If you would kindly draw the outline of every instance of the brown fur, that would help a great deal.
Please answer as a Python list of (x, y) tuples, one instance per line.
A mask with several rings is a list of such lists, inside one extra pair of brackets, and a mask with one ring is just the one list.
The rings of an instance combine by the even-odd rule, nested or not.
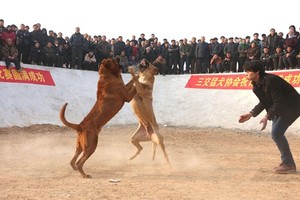
[[(135, 158), (139, 154), (143, 148), (140, 144), (140, 142), (148, 141), (152, 141), (152, 149), (153, 153), (152, 158), (154, 161), (155, 157), (156, 149), (157, 145), (160, 145), (167, 163), (171, 166), (169, 160), (168, 156), (165, 149), (164, 140), (163, 136), (160, 134), (159, 129), (155, 116), (152, 103), (152, 96), (155, 77), (154, 76), (158, 73), (158, 69), (154, 65), (149, 64), (149, 66), (141, 70), (138, 75), (139, 79), (134, 81), (136, 90), (137, 92), (132, 101), (132, 106), (133, 110), (139, 121), (139, 124), (137, 129), (130, 139), (132, 143), (137, 149), (136, 153), (130, 157), (131, 160)], [(133, 69), (131, 68), (128, 70), (132, 73)]]
[[(99, 70), (99, 74), (100, 78), (98, 82), (97, 100), (90, 112), (87, 115), (79, 124), (75, 124), (68, 122), (65, 118), (65, 113), (67, 102), (62, 108), (60, 114), (60, 118), (63, 123), (67, 126), (76, 130), (78, 134), (77, 139), (77, 143), (76, 150), (75, 154), (70, 163), (73, 169), (79, 171), (84, 178), (90, 178), (91, 176), (87, 174), (83, 171), (83, 166), (85, 162), (94, 152), (97, 146), (98, 139), (98, 135), (105, 124), (116, 115), (123, 106), (125, 102), (130, 102), (135, 94), (136, 92), (133, 86), (133, 80), (129, 81), (125, 86), (120, 73), (120, 67), (118, 61), (114, 59), (105, 59), (101, 64)], [(83, 151), (83, 156), (77, 161), (78, 157)], [(137, 77), (132, 77), (135, 78), (137, 81)]]

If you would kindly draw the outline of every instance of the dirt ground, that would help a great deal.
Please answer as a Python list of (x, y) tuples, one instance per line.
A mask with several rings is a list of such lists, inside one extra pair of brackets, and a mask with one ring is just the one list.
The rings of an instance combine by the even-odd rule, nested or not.
[[(159, 148), (157, 152), (155, 161), (151, 161), (151, 142), (142, 143), (144, 149), (138, 157), (130, 162), (129, 157), (135, 152), (135, 148), (130, 142), (130, 136), (136, 130), (135, 126), (104, 127), (100, 134), (97, 150), (84, 165), (84, 169), (87, 173), (92, 175), (92, 179), (83, 179), (78, 172), (73, 170), (69, 164), (75, 150), (76, 133), (70, 129), (62, 127), (47, 125), (36, 125), (22, 128), (17, 127), (5, 128), (0, 128), (0, 156), (1, 160), (0, 175), (0, 199), (27, 200), (41, 199), (74, 200), (91, 200), (95, 199), (108, 200), (114, 199), (129, 200), (168, 200), (231, 199), (262, 199), (300, 199), (300, 173), (280, 175), (272, 173), (272, 168), (280, 163), (279, 152), (267, 132), (261, 133), (256, 133), (238, 130), (230, 130), (215, 128), (202, 129), (198, 128), (172, 127), (161, 127), (160, 129), (165, 138), (166, 149), (173, 167), (168, 167)], [(300, 136), (287, 135), (296, 162), (300, 164)]]

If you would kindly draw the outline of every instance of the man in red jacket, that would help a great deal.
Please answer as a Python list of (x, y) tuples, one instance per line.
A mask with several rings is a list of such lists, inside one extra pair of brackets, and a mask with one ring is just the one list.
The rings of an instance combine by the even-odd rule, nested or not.
[(260, 122), (263, 125), (261, 130), (264, 130), (267, 124), (268, 120), (272, 120), (272, 131), (271, 129), (272, 138), (275, 142), (281, 154), (281, 164), (272, 170), (276, 173), (287, 173), (296, 171), (296, 166), (286, 138), (284, 134), (288, 128), (300, 115), (300, 94), (286, 81), (277, 75), (265, 73), (262, 63), (258, 61), (250, 61), (245, 64), (246, 79), (252, 81), (253, 91), (260, 101), (250, 112), (240, 116), (239, 122), (242, 123), (248, 120), (252, 117), (255, 117), (261, 113), (265, 109), (267, 113)]

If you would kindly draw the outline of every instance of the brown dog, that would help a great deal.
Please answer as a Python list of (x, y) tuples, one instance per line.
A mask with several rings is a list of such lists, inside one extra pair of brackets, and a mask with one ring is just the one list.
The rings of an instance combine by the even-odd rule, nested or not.
[[(123, 106), (125, 102), (130, 102), (135, 94), (137, 92), (133, 86), (133, 80), (130, 81), (125, 85), (120, 74), (121, 70), (118, 60), (112, 59), (105, 59), (101, 64), (99, 70), (99, 74), (100, 78), (98, 82), (97, 100), (90, 112), (87, 115), (81, 122), (80, 124), (75, 124), (68, 122), (65, 118), (65, 112), (67, 103), (63, 106), (60, 112), (60, 118), (63, 123), (67, 126), (76, 130), (78, 134), (77, 139), (77, 145), (75, 154), (70, 163), (73, 169), (79, 171), (84, 178), (91, 178), (91, 176), (87, 174), (83, 171), (83, 166), (85, 162), (94, 152), (97, 146), (98, 139), (98, 135), (105, 124), (116, 115)], [(82, 152), (84, 153), (81, 158), (77, 162), (77, 159)], [(137, 79), (134, 75), (135, 80), (137, 81)]]
[[(143, 60), (139, 66), (140, 71), (138, 75), (138, 81), (134, 80), (136, 90), (137, 92), (132, 101), (132, 106), (133, 110), (139, 121), (139, 125), (135, 133), (132, 135), (131, 140), (132, 144), (137, 147), (137, 151), (134, 155), (130, 157), (131, 160), (135, 158), (139, 154), (143, 148), (140, 144), (140, 142), (147, 141), (152, 141), (152, 159), (155, 160), (156, 149), (157, 145), (160, 145), (167, 163), (171, 166), (169, 160), (168, 156), (165, 149), (164, 140), (163, 136), (159, 132), (159, 128), (155, 116), (152, 103), (152, 95), (155, 77), (154, 76), (158, 73), (158, 69), (151, 64), (146, 61), (147, 60)], [(133, 68), (129, 68), (130, 73), (133, 75)]]

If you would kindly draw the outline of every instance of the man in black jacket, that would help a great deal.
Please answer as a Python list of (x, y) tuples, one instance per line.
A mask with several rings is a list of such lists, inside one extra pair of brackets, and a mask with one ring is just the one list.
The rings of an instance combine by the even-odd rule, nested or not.
[(257, 61), (246, 62), (245, 66), (246, 78), (252, 82), (253, 87), (253, 91), (258, 98), (260, 102), (248, 113), (240, 116), (239, 122), (242, 123), (250, 119), (252, 116), (255, 117), (261, 113), (265, 108), (267, 112), (264, 118), (259, 122), (263, 125), (261, 130), (265, 129), (268, 120), (272, 120), (272, 131), (271, 129), (272, 138), (275, 142), (281, 154), (281, 164), (272, 170), (276, 173), (287, 173), (296, 171), (296, 166), (286, 138), (284, 134), (289, 126), (300, 116), (300, 95), (288, 82), (276, 75), (266, 73), (261, 62)]

